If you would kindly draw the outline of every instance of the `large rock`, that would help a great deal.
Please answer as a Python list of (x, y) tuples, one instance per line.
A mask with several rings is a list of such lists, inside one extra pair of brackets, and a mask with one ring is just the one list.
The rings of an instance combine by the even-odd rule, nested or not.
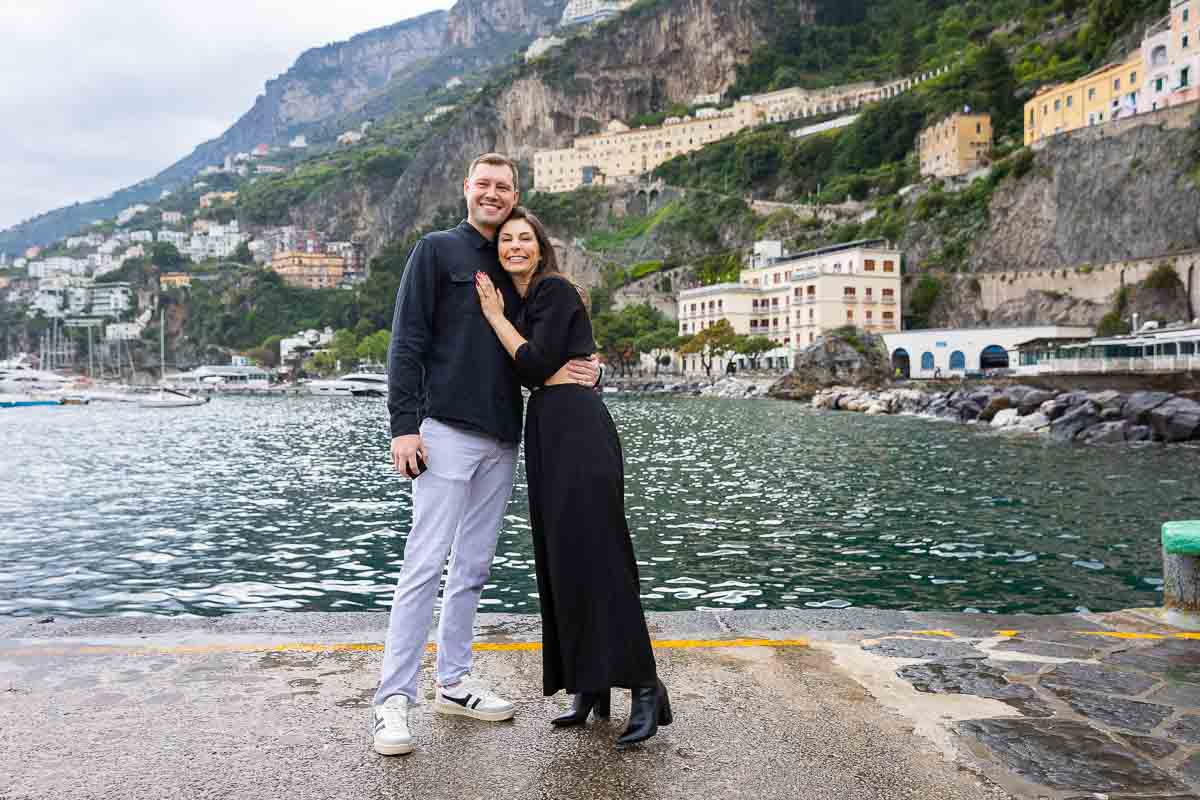
[(1079, 439), (1089, 444), (1107, 444), (1122, 443), (1126, 441), (1126, 429), (1129, 425), (1125, 421), (1103, 422), (1085, 430), (1079, 435)]
[(1037, 432), (1046, 432), (1051, 422), (1050, 418), (1040, 412), (1020, 417), (1015, 426)]
[(979, 415), (980, 421), (991, 422), (998, 412), (1012, 408), (1012, 401), (1006, 393), (992, 396)]
[(1200, 403), (1182, 398), (1174, 398), (1154, 408), (1150, 415), (1150, 424), (1157, 438), (1167, 442), (1187, 441), (1200, 436)]
[(978, 419), (983, 409), (977, 402), (968, 399), (959, 403), (958, 410), (958, 417), (961, 421), (968, 422)]
[(1006, 408), (996, 412), (990, 421), (992, 427), (1000, 428), (1012, 426), (1018, 422), (1019, 416), (1019, 411), (1014, 408)]
[(1088, 395), (1088, 399), (1100, 407), (1102, 413), (1111, 409), (1115, 409), (1119, 412), (1123, 409), (1126, 399), (1124, 394), (1117, 391), (1110, 390), (1106, 391), (1093, 393)]
[(1124, 417), (1135, 425), (1149, 425), (1151, 412), (1172, 398), (1170, 394), (1162, 392), (1141, 391), (1134, 393), (1128, 397), (1124, 406)]
[(857, 331), (852, 336), (834, 331), (826, 334), (797, 354), (794, 369), (770, 387), (768, 394), (772, 397), (808, 401), (821, 389), (838, 386), (847, 387), (876, 387), (888, 384), (891, 377), (888, 353), (881, 337)]
[(1054, 399), (1057, 393), (1051, 391), (1039, 389), (1032, 389), (1021, 399), (1018, 406), (1021, 416), (1029, 415), (1036, 412), (1041, 408), (1043, 404)]
[(1079, 433), (1099, 422), (1099, 408), (1089, 402), (1071, 409), (1050, 424), (1050, 436), (1057, 441), (1066, 442), (1074, 440)]
[(1039, 413), (1051, 420), (1056, 420), (1064, 415), (1070, 409), (1070, 404), (1063, 400), (1056, 398), (1045, 402), (1039, 407)]

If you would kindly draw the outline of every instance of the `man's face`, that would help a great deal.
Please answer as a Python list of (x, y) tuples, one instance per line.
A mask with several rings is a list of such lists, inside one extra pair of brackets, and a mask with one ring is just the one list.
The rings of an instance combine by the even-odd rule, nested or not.
[(512, 171), (508, 166), (482, 163), (476, 165), (472, 173), (464, 182), (464, 195), (466, 200), (469, 220), (477, 226), (494, 230), (506, 219), (516, 204), (518, 195), (514, 183)]

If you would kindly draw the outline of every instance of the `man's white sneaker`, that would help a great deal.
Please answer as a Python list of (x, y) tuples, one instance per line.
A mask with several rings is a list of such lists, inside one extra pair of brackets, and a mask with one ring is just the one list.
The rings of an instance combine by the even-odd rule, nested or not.
[(480, 685), (465, 681), (449, 689), (438, 688), (433, 707), (436, 712), (449, 715), (462, 715), (486, 721), (501, 721), (511, 719), (515, 712), (515, 706), (510, 702), (499, 697)]
[(414, 746), (408, 723), (409, 699), (404, 695), (394, 695), (387, 698), (383, 705), (374, 707), (374, 730), (373, 745), (376, 752), (382, 755), (396, 755), (412, 753)]

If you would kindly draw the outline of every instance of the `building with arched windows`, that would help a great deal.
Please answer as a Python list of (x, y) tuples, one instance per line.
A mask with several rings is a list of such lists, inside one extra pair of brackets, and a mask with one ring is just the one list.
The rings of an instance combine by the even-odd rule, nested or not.
[(1076, 342), (1088, 339), (1094, 335), (1094, 327), (1045, 325), (989, 328), (914, 330), (883, 333), (893, 371), (910, 378), (954, 377), (997, 370), (1013, 369), (1018, 366), (1018, 346), (1036, 340), (1051, 342)]

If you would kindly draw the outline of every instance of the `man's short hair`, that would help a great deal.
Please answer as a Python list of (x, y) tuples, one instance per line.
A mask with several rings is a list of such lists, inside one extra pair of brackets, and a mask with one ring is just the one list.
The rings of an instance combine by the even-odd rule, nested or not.
[(496, 166), (507, 166), (511, 170), (513, 177), (514, 191), (518, 189), (519, 183), (518, 167), (513, 160), (502, 154), (494, 152), (490, 152), (479, 156), (471, 163), (467, 177), (470, 178), (478, 164), (486, 164)]

